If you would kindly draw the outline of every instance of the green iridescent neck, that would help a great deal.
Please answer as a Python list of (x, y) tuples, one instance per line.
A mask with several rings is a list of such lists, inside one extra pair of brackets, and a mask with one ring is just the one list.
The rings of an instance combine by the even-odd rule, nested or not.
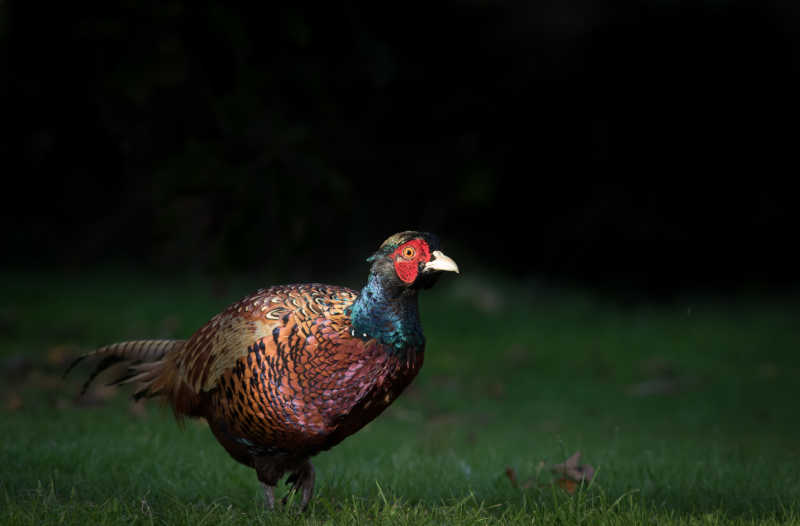
[(365, 286), (351, 308), (351, 318), (354, 337), (374, 338), (387, 345), (395, 352), (399, 353), (411, 347), (421, 349), (425, 342), (419, 318), (418, 303), (416, 291), (404, 288), (386, 290), (377, 274), (371, 273)]

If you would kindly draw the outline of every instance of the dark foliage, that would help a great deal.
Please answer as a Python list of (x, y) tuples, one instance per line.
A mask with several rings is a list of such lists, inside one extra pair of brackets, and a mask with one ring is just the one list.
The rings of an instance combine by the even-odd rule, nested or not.
[[(79, 265), (121, 261), (171, 268), (267, 269), (304, 275), (350, 268), (353, 254), (366, 255), (390, 232), (411, 228), (433, 230), (483, 265), (506, 270), (657, 289), (698, 285), (779, 284), (794, 281), (795, 195), (769, 178), (796, 172), (798, 25), (790, 2), (627, 2), (607, 4), (573, 0), (551, 3), (458, 1), (410, 5), (332, 3), (288, 8), (237, 8), (222, 2), (110, 2), (100, 5), (22, 2), (0, 4), (4, 118), (10, 137), (2, 145), (7, 175), (22, 187), (4, 192), (8, 240), (17, 247), (9, 263)], [(634, 184), (608, 184), (607, 178), (632, 177)]]

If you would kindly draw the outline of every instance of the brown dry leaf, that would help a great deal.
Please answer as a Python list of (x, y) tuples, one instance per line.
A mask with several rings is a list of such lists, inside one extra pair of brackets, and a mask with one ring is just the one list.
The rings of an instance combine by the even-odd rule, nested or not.
[(594, 467), (589, 464), (579, 464), (581, 453), (578, 451), (561, 464), (554, 465), (551, 469), (552, 472), (563, 477), (576, 482), (586, 481), (590, 481), (594, 475), (595, 471)]
[(524, 482), (520, 483), (518, 480), (516, 472), (513, 468), (507, 467), (505, 471), (506, 475), (513, 487), (518, 488), (527, 489), (533, 486), (535, 481), (533, 478), (526, 479)]
[(513, 487), (518, 487), (517, 478), (516, 473), (514, 469), (510, 467), (508, 467), (504, 470), (506, 475), (510, 481)]
[[(546, 487), (554, 485), (573, 495), (583, 481), (590, 481), (593, 477), (595, 473), (594, 467), (588, 464), (579, 464), (581, 453), (577, 452), (562, 463), (551, 466), (550, 469), (557, 477), (554, 481), (549, 484), (539, 484), (538, 487)], [(514, 488), (526, 489), (534, 486), (539, 475), (546, 465), (542, 460), (537, 467), (536, 472), (536, 476), (525, 480), (521, 484), (514, 469), (510, 467), (506, 468), (505, 473)]]
[(556, 485), (565, 491), (570, 494), (574, 494), (576, 492), (578, 484), (577, 482), (571, 479), (567, 478), (560, 478), (555, 481)]

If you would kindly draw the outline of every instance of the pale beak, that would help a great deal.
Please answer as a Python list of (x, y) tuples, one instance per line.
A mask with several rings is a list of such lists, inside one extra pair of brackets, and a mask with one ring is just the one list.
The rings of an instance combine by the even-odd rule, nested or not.
[(459, 269), (455, 261), (440, 251), (437, 250), (432, 252), (432, 258), (423, 268), (423, 272), (432, 271), (451, 271), (459, 273)]

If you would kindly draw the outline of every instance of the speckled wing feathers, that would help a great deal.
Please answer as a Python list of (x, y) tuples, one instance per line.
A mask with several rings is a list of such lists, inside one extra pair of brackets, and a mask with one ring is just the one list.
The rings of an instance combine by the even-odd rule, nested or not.
[(422, 362), (422, 348), (409, 360), (390, 355), (379, 341), (352, 337), (348, 311), (358, 294), (351, 289), (314, 284), (276, 287), (262, 290), (231, 306), (200, 329), (173, 358), (178, 375), (197, 399), (204, 399), (202, 407), (180, 400), (184, 395), (177, 391), (172, 406), (194, 416), (205, 416), (223, 445), (237, 460), (268, 451), (287, 451), (308, 454), (330, 447), (370, 421), (395, 399), (415, 375)]
[(213, 318), (192, 336), (182, 351), (175, 356), (175, 363), (180, 375), (195, 392), (208, 391), (214, 388), (223, 373), (232, 369), (238, 360), (247, 356), (249, 347), (255, 342), (268, 337), (273, 338), (273, 332), (286, 324), (290, 316), (306, 335), (310, 325), (321, 317), (330, 322), (338, 329), (342, 330), (347, 321), (344, 311), (357, 296), (356, 292), (345, 288), (313, 284), (309, 285), (291, 285), (262, 289), (234, 304)]

